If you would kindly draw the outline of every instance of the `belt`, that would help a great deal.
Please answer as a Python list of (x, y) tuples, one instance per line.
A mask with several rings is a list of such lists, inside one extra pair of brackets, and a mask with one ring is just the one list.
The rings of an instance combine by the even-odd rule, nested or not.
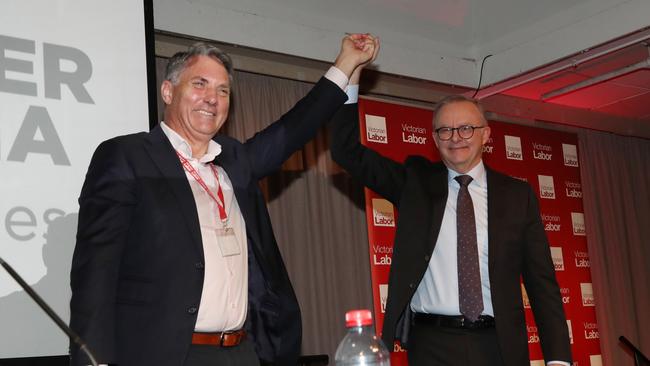
[(241, 329), (242, 330), (230, 331), (226, 332), (206, 333), (193, 333), (192, 338), (192, 344), (199, 345), (210, 345), (218, 347), (233, 347), (239, 345), (245, 338), (246, 334), (245, 330)]
[(463, 316), (462, 315), (456, 316), (439, 315), (435, 314), (419, 313), (415, 313), (413, 320), (415, 324), (425, 324), (429, 325), (454, 328), (473, 329), (482, 329), (495, 327), (495, 321), (494, 317), (486, 315), (482, 315), (475, 321), (471, 321)]

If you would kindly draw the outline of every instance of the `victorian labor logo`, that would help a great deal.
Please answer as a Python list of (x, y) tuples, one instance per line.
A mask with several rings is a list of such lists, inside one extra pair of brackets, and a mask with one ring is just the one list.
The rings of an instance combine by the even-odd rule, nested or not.
[(366, 114), (365, 116), (366, 120), (366, 133), (367, 141), (372, 142), (386, 144), (388, 143), (388, 138), (387, 134), (386, 121), (385, 117)]
[(376, 226), (390, 227), (394, 227), (395, 225), (394, 209), (392, 204), (388, 201), (384, 199), (376, 198), (372, 198), (373, 221), (373, 225)]
[(578, 167), (579, 165), (576, 145), (568, 144), (562, 144), (564, 163), (565, 166)]
[(520, 137), (514, 136), (505, 135), (506, 155), (506, 159), (517, 160), (523, 160), (523, 154)]

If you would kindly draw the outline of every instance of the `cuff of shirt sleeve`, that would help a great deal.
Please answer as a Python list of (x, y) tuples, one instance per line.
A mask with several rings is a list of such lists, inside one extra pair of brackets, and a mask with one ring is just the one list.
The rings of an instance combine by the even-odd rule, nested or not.
[(345, 90), (348, 84), (349, 80), (345, 73), (336, 67), (332, 65), (326, 73), (325, 73), (324, 77), (336, 84), (341, 90)]
[(345, 91), (348, 97), (348, 100), (344, 103), (347, 104), (353, 104), (358, 102), (359, 86), (360, 85), (348, 85)]
[(563, 361), (550, 361), (546, 362), (546, 365), (556, 364), (560, 364), (566, 366), (571, 366), (571, 364), (567, 362)]

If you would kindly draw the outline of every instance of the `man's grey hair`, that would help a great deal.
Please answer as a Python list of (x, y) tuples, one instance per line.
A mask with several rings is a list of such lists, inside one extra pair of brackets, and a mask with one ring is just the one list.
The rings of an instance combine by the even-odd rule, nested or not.
[[(476, 99), (464, 96), (465, 95), (450, 95), (445, 97), (437, 103), (436, 107), (436, 111), (438, 112), (444, 107), (450, 104), (461, 102), (468, 102), (474, 104), (480, 112), (483, 118), (481, 122), (487, 125), (487, 120), (484, 109), (480, 102)], [(433, 120), (433, 128), (435, 129), (437, 125), (439, 113), (436, 113)]]
[(168, 62), (165, 73), (165, 79), (176, 85), (179, 81), (180, 75), (188, 65), (189, 61), (195, 57), (200, 56), (206, 56), (214, 59), (222, 64), (227, 72), (231, 86), (233, 82), (233, 66), (232, 61), (229, 55), (222, 51), (217, 47), (211, 44), (202, 42), (197, 42), (189, 47), (187, 51), (182, 52), (178, 52), (171, 57)]

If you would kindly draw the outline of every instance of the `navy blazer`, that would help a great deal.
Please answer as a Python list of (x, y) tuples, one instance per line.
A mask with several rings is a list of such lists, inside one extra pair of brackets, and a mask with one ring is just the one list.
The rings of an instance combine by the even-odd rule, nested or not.
[[(119, 365), (182, 365), (189, 349), (197, 317), (204, 278), (203, 249), (196, 206), (187, 178), (172, 146), (160, 128), (156, 127), (150, 132), (117, 137), (102, 143), (94, 153), (79, 200), (80, 205), (78, 231), (71, 272), (71, 326), (87, 343), (102, 363), (115, 363)], [(290, 155), (315, 136), (319, 129), (347, 99), (345, 92), (323, 77), (306, 96), (276, 122), (243, 143), (219, 134), (213, 139), (222, 146), (222, 153), (214, 160), (228, 173), (246, 225), (249, 264), (248, 313), (245, 326), (261, 361), (282, 365), (297, 363), (301, 345), (301, 317), (296, 298), (274, 237), (266, 205), (258, 184), (260, 179), (277, 170)], [(70, 362), (75, 365), (90, 364), (73, 344)]]
[[(523, 278), (539, 330), (545, 360), (572, 360), (567, 325), (548, 244), (539, 212), (537, 200), (530, 186), (526, 183), (486, 168), (488, 193), (488, 263), (492, 302), (501, 354), (506, 366), (529, 365), (527, 337), (520, 281)], [(390, 346), (398, 338), (406, 346), (411, 317), (410, 302), (428, 267), (440, 229), (448, 194), (448, 170), (442, 162), (433, 163), (420, 156), (409, 156), (402, 165), (359, 144), (358, 110), (354, 104), (341, 109), (332, 122), (331, 154), (334, 160), (362, 183), (394, 204), (399, 212), (389, 279), (389, 288), (382, 334), (383, 341)]]

